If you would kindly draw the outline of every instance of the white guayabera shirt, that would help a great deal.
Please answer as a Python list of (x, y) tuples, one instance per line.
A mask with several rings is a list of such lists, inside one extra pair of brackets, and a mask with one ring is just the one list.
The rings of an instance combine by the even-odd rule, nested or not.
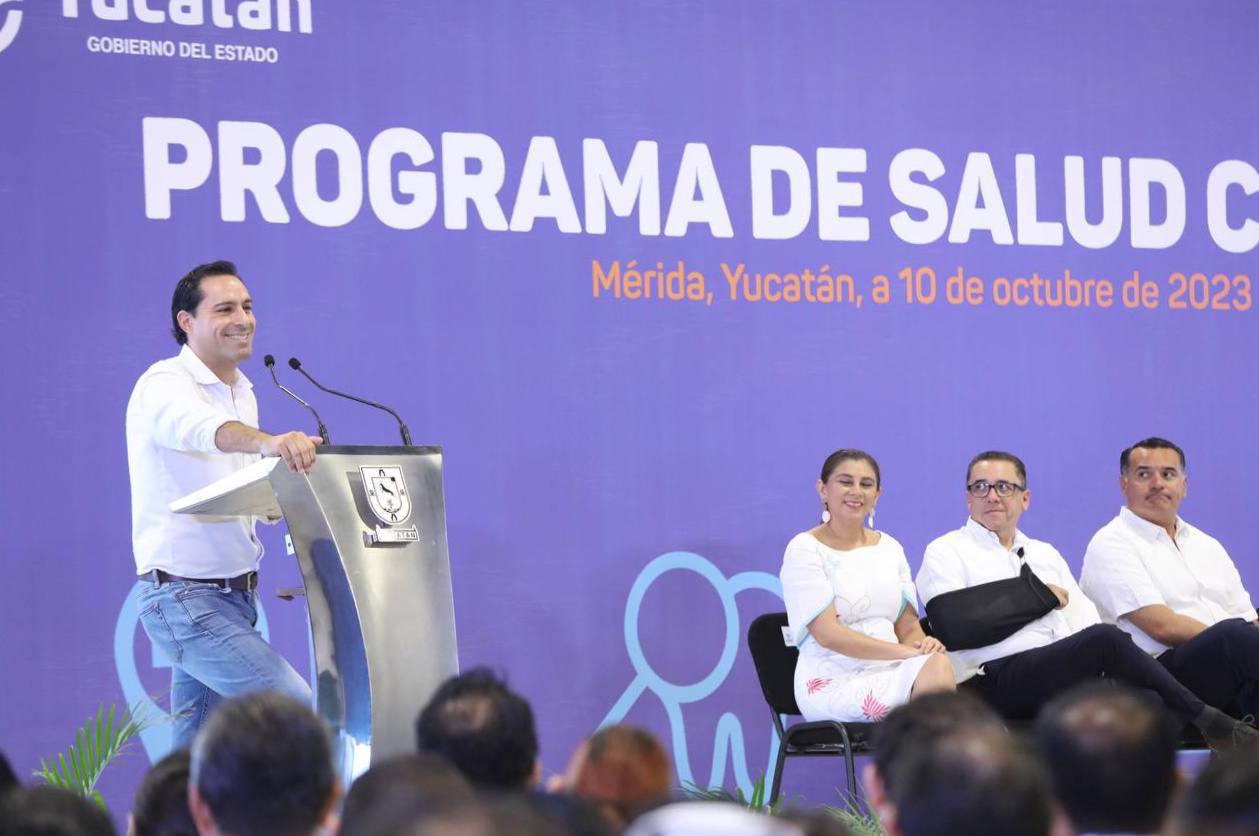
[(1049, 543), (1030, 538), (1016, 530), (1012, 549), (1003, 548), (996, 534), (969, 517), (964, 526), (939, 537), (927, 546), (923, 561), (915, 580), (918, 592), (925, 604), (940, 594), (985, 583), (1018, 577), (1024, 560), (1042, 582), (1062, 587), (1068, 594), (1068, 604), (1028, 623), (1000, 642), (976, 649), (948, 652), (959, 681), (975, 675), (986, 662), (1047, 645), (1100, 622), (1098, 610), (1080, 589), (1061, 554)]
[(177, 356), (156, 362), (139, 377), (126, 410), (126, 434), (131, 488), (133, 549), (138, 575), (158, 569), (180, 576), (198, 578), (232, 577), (256, 570), (264, 548), (254, 534), (254, 517), (174, 514), (168, 503), (259, 460), (259, 454), (221, 452), (215, 445), (215, 433), (224, 423), (235, 421), (257, 428), (259, 412), (250, 381), (239, 370), (232, 386), (225, 384), (185, 345)]
[(1218, 540), (1178, 518), (1175, 542), (1162, 526), (1148, 522), (1124, 506), (1116, 517), (1095, 534), (1086, 550), (1080, 584), (1098, 606), (1104, 618), (1129, 633), (1140, 648), (1155, 655), (1169, 649), (1123, 616), (1143, 607), (1162, 603), (1180, 615), (1191, 617), (1209, 626), (1229, 618), (1256, 619), (1256, 611), (1233, 562)]

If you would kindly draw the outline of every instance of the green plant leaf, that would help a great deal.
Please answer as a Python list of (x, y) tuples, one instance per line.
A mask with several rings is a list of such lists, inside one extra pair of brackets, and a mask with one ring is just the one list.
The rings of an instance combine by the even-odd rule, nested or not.
[(39, 769), (32, 774), (49, 784), (62, 787), (92, 799), (104, 808), (104, 802), (96, 786), (104, 770), (114, 757), (122, 753), (129, 743), (152, 724), (134, 708), (119, 711), (116, 705), (111, 705), (107, 713), (103, 704), (99, 707), (94, 717), (90, 716), (74, 734), (74, 742), (66, 753), (60, 753), (50, 761), (41, 759)]

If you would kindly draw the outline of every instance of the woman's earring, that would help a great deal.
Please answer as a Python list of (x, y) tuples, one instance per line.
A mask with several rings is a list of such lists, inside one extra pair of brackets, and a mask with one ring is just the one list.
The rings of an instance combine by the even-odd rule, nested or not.
[(873, 505), (868, 515), (867, 525), (870, 529), (874, 529), (875, 519), (875, 508)]
[(823, 510), (821, 514), (821, 521), (823, 525), (827, 524), (831, 517), (828, 507), (826, 502), (824, 500), (823, 505)]

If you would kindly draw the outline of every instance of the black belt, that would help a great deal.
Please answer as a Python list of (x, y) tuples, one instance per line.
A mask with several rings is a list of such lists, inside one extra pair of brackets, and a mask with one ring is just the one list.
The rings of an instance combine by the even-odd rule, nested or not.
[(251, 591), (256, 589), (258, 584), (258, 575), (256, 571), (230, 578), (192, 578), (173, 575), (157, 568), (149, 573), (149, 577), (157, 586), (174, 581), (188, 582), (214, 585), (226, 590)]

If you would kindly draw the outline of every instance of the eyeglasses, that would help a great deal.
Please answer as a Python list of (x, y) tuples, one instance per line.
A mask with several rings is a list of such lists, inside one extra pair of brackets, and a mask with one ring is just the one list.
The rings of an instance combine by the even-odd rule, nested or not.
[(988, 496), (989, 492), (994, 490), (999, 497), (1008, 497), (1019, 491), (1023, 491), (1025, 486), (1003, 480), (992, 483), (985, 480), (978, 480), (967, 485), (967, 491), (976, 498), (983, 498)]

